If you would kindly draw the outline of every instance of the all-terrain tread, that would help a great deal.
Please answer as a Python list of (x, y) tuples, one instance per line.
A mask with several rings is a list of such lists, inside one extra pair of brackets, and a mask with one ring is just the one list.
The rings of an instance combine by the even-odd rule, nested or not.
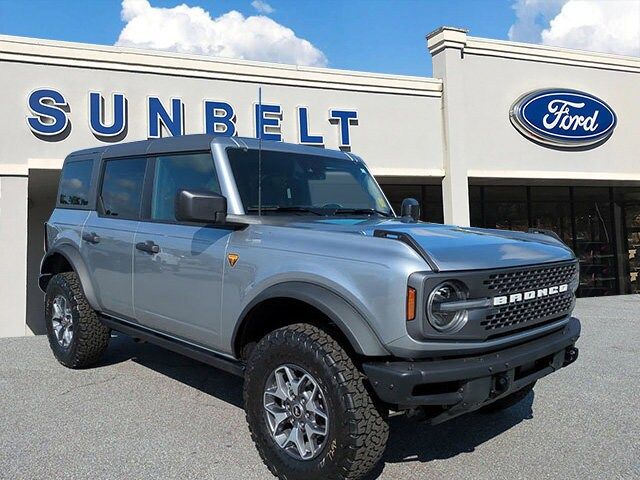
[[(345, 350), (326, 332), (312, 325), (301, 323), (287, 326), (274, 331), (262, 339), (256, 347), (247, 366), (246, 377), (251, 376), (255, 363), (266, 356), (271, 346), (301, 344), (319, 360), (323, 362), (333, 371), (333, 375), (339, 386), (339, 394), (347, 407), (346, 414), (348, 421), (350, 436), (348, 448), (349, 454), (345, 455), (341, 465), (337, 465), (337, 480), (355, 480), (364, 477), (381, 459), (385, 449), (389, 433), (387, 418), (387, 410), (378, 406), (365, 386), (365, 376), (355, 365)], [(247, 419), (253, 440), (258, 446), (258, 450), (264, 463), (275, 476), (282, 479), (287, 479), (285, 472), (280, 472), (265, 456), (265, 452), (260, 447), (247, 414)], [(248, 394), (245, 381), (245, 400)]]
[[(57, 285), (62, 289), (70, 293), (73, 307), (77, 313), (77, 318), (74, 318), (74, 339), (75, 345), (70, 356), (55, 356), (60, 363), (70, 368), (83, 368), (95, 364), (107, 348), (110, 337), (110, 329), (101, 322), (97, 314), (90, 305), (85, 296), (78, 275), (74, 272), (64, 272), (55, 275), (50, 281), (50, 285)], [(49, 338), (53, 346), (55, 339)]]

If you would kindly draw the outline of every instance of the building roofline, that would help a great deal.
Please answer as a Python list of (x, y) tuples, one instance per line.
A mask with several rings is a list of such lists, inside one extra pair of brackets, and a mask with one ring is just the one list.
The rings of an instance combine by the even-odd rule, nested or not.
[(86, 68), (208, 78), (220, 80), (243, 81), (266, 84), (288, 85), (381, 93), (403, 94), (440, 97), (442, 93), (442, 81), (434, 78), (374, 73), (233, 59), (191, 54), (184, 54), (124, 47), (88, 44), (12, 36), (0, 35), (0, 61), (9, 61)]
[(453, 48), (463, 51), (465, 55), (472, 55), (489, 56), (524, 60), (604, 69), (636, 73), (640, 73), (640, 57), (628, 56), (541, 45), (499, 40), (480, 38), (467, 35), (465, 30), (451, 27), (442, 27), (430, 33), (427, 37), (428, 49), (433, 57), (447, 48)]

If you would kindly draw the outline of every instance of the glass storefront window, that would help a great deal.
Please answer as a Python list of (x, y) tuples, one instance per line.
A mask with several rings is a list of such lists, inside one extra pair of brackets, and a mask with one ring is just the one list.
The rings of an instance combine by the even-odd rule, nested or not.
[(575, 252), (580, 262), (580, 280), (579, 295), (584, 296), (599, 296), (617, 293), (617, 273), (614, 242), (614, 231), (611, 216), (611, 207), (608, 187), (573, 187), (573, 203), (575, 223)]
[(597, 296), (621, 293), (640, 293), (640, 187), (579, 187), (557, 186), (489, 186), (473, 185), (469, 187), (471, 225), (481, 227), (526, 230), (530, 227), (553, 230), (575, 251), (580, 262), (581, 272), (578, 296)]
[(620, 209), (619, 216), (624, 224), (624, 232), (620, 240), (619, 259), (620, 263), (625, 267), (622, 272), (621, 277), (622, 289), (623, 293), (640, 293), (640, 189), (624, 188), (614, 188), (614, 198), (616, 209)]
[(484, 204), (484, 224), (486, 228), (507, 229), (512, 230), (527, 231), (529, 227), (527, 200), (527, 187), (509, 187), (497, 186), (495, 187), (485, 187), (483, 196)]
[(571, 207), (571, 197), (569, 187), (530, 187), (531, 209), (531, 227), (550, 230), (556, 232), (563, 240), (567, 244), (572, 246), (573, 241)]
[(386, 184), (380, 179), (380, 185), (397, 215), (400, 215), (401, 202), (406, 198), (415, 198), (420, 203), (421, 209), (421, 220), (436, 223), (444, 223), (442, 196), (442, 189), (441, 185), (408, 185)]

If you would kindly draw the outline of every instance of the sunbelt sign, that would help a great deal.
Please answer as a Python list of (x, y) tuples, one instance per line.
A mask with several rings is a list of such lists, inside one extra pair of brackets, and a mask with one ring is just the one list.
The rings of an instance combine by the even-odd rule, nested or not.
[[(254, 104), (249, 112), (237, 112), (232, 103), (204, 99), (201, 107), (203, 112), (201, 130), (205, 133), (232, 136), (238, 134), (236, 123), (237, 115), (249, 115), (253, 116), (254, 132), (239, 132), (245, 136), (261, 136), (266, 140), (283, 141), (281, 127), (283, 112), (281, 105), (272, 103)], [(41, 88), (29, 93), (27, 104), (30, 113), (27, 117), (27, 125), (36, 137), (50, 141), (61, 141), (69, 135), (71, 128), (70, 116), (71, 112), (70, 106), (62, 92), (51, 88)], [(108, 142), (125, 140), (128, 128), (129, 107), (126, 95), (122, 93), (113, 93), (106, 98), (101, 92), (91, 91), (87, 96), (89, 124), (88, 128), (97, 139)], [(181, 98), (173, 98), (164, 101), (154, 95), (146, 98), (146, 105), (138, 107), (132, 114), (146, 115), (147, 138), (158, 138), (164, 135), (178, 136), (185, 134), (185, 104)], [(351, 147), (351, 128), (358, 123), (358, 113), (355, 109), (330, 108), (323, 120), (331, 124), (336, 132), (339, 147), (346, 148)], [(294, 119), (297, 123), (297, 143), (321, 146), (325, 144), (325, 138), (315, 130), (319, 124), (311, 125), (309, 108), (305, 106), (297, 106)]]

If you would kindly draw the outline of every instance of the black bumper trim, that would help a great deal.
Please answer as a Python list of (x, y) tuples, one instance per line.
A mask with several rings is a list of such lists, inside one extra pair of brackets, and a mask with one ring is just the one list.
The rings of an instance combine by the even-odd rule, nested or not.
[[(445, 406), (444, 417), (431, 423), (436, 423), (473, 410), (516, 391), (534, 381), (573, 362), (577, 356), (577, 350), (572, 348), (579, 337), (581, 328), (579, 320), (572, 317), (561, 330), (522, 344), (487, 354), (460, 358), (432, 360), (412, 362), (408, 361), (364, 363), (363, 368), (372, 386), (379, 398), (385, 402), (403, 408), (430, 405)], [(537, 367), (522, 373), (518, 367), (529, 367), (537, 361), (543, 363)], [(455, 385), (455, 390), (440, 392), (441, 384)], [(495, 391), (498, 377), (503, 384), (499, 391)], [(435, 393), (419, 394), (420, 390)]]

